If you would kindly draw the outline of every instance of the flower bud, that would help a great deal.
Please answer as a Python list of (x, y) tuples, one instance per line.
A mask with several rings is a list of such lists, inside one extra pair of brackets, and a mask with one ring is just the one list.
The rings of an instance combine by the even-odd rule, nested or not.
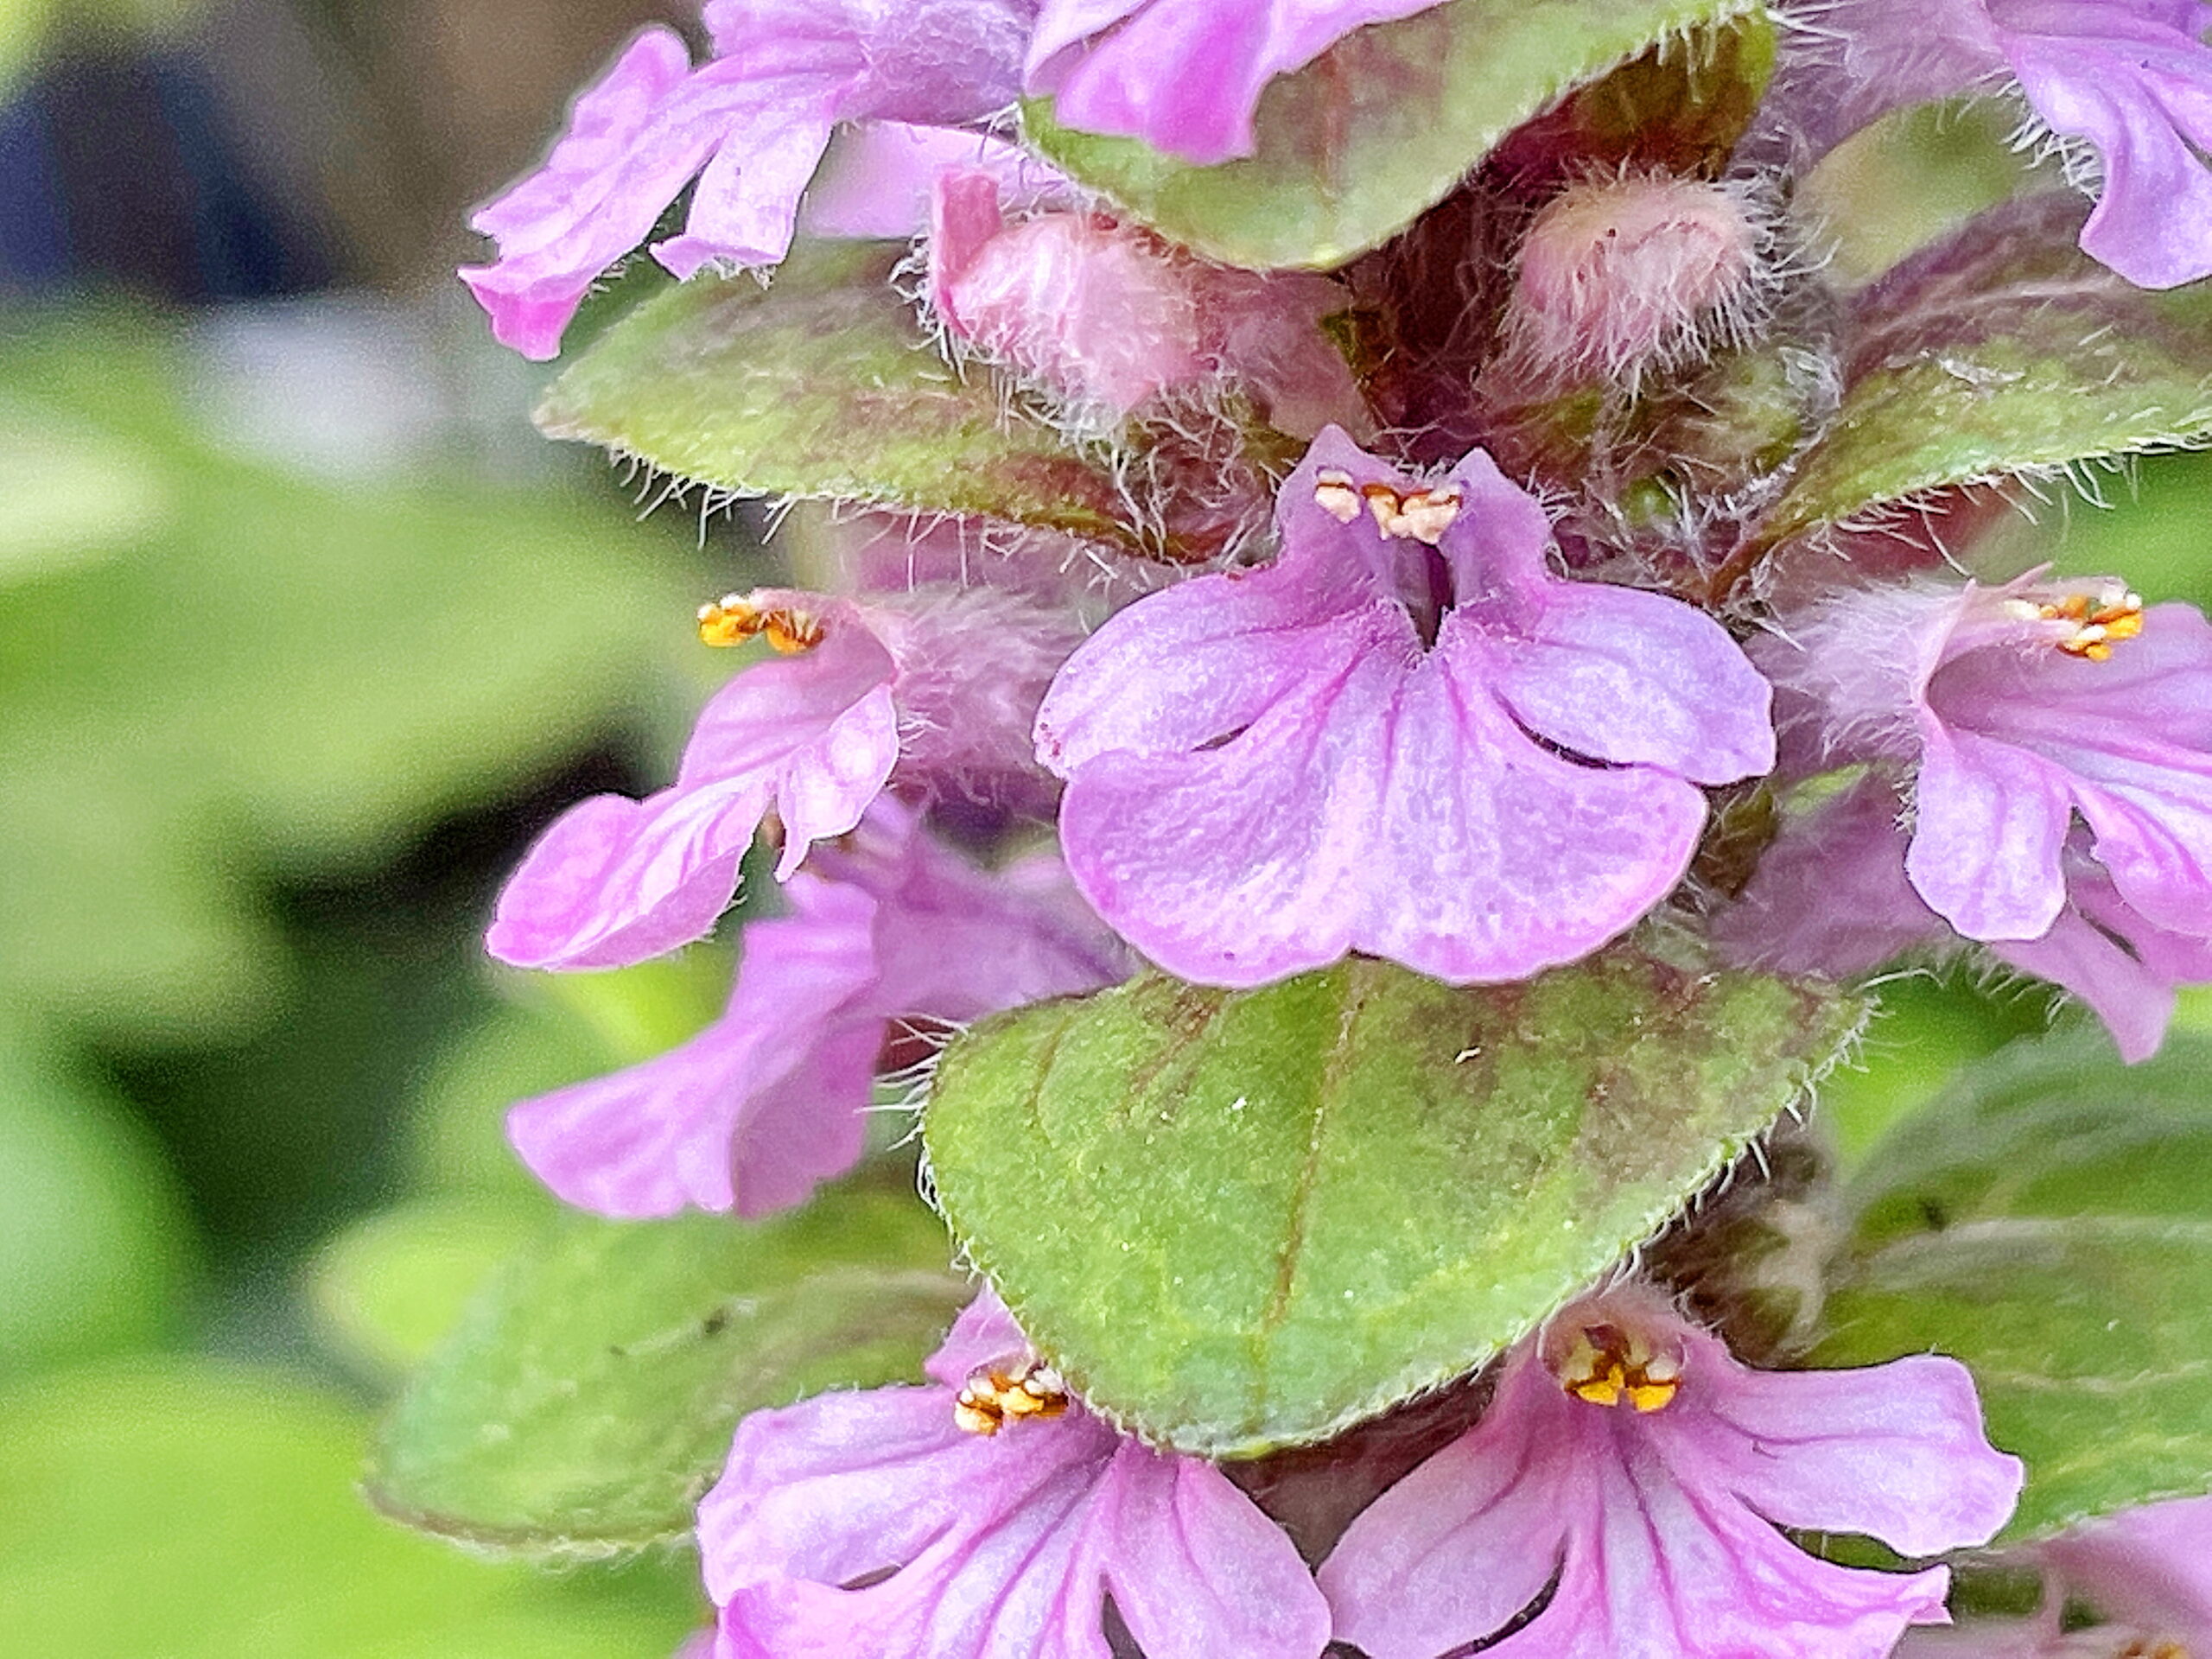
[(1344, 290), (1327, 278), (1306, 273), (1259, 274), (1210, 265), (1135, 226), (1093, 212), (1048, 211), (1011, 219), (1002, 212), (997, 180), (985, 172), (949, 175), (938, 182), (928, 257), (927, 301), (951, 340), (969, 353), (1000, 362), (1053, 398), (1077, 426), (1115, 426), (1163, 395), (1204, 395), (1218, 383), (1237, 384), (1276, 429), (1302, 437), (1332, 422), (1363, 425), (1363, 406), (1347, 365), (1322, 327), (1323, 319), (1348, 302)]
[(1693, 357), (1710, 344), (1740, 341), (1756, 334), (1764, 318), (1763, 257), (1770, 233), (1740, 188), (1662, 175), (1629, 175), (1572, 184), (1542, 208), (1529, 228), (1518, 257), (1509, 321), (1510, 344), (1533, 370), (1550, 379), (1596, 372), (1631, 379), (1647, 365)]

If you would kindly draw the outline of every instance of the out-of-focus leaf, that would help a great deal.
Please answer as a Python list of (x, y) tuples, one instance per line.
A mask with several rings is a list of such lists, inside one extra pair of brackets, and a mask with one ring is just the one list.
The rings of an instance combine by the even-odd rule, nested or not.
[(1032, 101), (1024, 113), (1027, 137), (1049, 159), (1162, 232), (1224, 262), (1254, 267), (1332, 268), (1388, 239), (1451, 191), (1502, 139), (1569, 92), (1669, 41), (1688, 52), (1690, 31), (1756, 11), (1751, 0), (1450, 0), (1403, 20), (1358, 29), (1306, 68), (1271, 82), (1259, 102), (1256, 155), (1215, 166), (1192, 167), (1135, 140), (1081, 133), (1054, 122), (1048, 100)]
[(274, 1377), (182, 1362), (140, 1369), (71, 1372), (0, 1397), (0, 1643), (27, 1657), (193, 1659), (632, 1659), (669, 1653), (698, 1617), (680, 1570), (552, 1579), (524, 1567), (478, 1562), (380, 1521), (361, 1503), (357, 1487), (365, 1431), (355, 1414), (331, 1398)]
[(1904, 1122), (1878, 1146), (1847, 1189), (1849, 1240), (1834, 1263), (1815, 1364), (1855, 1365), (1931, 1350), (1960, 1357), (1975, 1372), (1993, 1442), (2025, 1459), (2030, 1481), (2006, 1539), (2044, 1537), (2087, 1516), (2212, 1489), (2212, 1393), (2205, 1388), (2206, 1353), (2212, 1351), (2212, 1038), (2177, 1031), (2154, 1061), (2123, 1067), (2101, 1033), (2083, 1031), (2019, 1045), (1966, 1076), (1936, 1103)]
[(2069, 193), (2017, 201), (1985, 214), (1867, 289), (1855, 301), (1841, 410), (1753, 536), (1758, 548), (1821, 526), (1853, 522), (1947, 487), (2050, 473), (2086, 463), (2195, 442), (2212, 435), (2212, 282), (2158, 295), (2135, 288), (2081, 253), (2075, 245), (2085, 205)]
[(1997, 993), (1977, 982), (1971, 969), (1961, 967), (1944, 972), (1902, 975), (1885, 980), (1875, 993), (1876, 1014), (1848, 1061), (1828, 1074), (1820, 1084), (1813, 1121), (1845, 1169), (1854, 1168), (1895, 1126), (1936, 1099), (1965, 1069), (2020, 1037), (2040, 1033), (2050, 1026), (2053, 1011), (2050, 994), (2030, 986), (2012, 985)]
[(607, 329), (558, 379), (539, 410), (539, 424), (551, 436), (593, 442), (686, 479), (746, 494), (857, 501), (923, 512), (985, 514), (1144, 551), (1159, 551), (1164, 531), (1135, 523), (1124, 482), (1103, 460), (1077, 448), (1049, 426), (1013, 412), (987, 372), (956, 371), (924, 336), (909, 305), (891, 286), (891, 254), (846, 248), (804, 251), (766, 288), (749, 276), (690, 281), (652, 300)]
[(373, 1373), (398, 1373), (422, 1361), (456, 1325), (471, 1300), (504, 1264), (547, 1229), (553, 1214), (551, 1201), (489, 1198), (449, 1198), (416, 1201), (358, 1221), (326, 1245), (312, 1268), (309, 1287), (312, 1304), (323, 1334), (344, 1355)]
[(0, 408), (0, 497), (8, 505), (0, 520), (0, 588), (79, 564), (112, 556), (124, 547), (157, 536), (170, 516), (171, 503), (158, 468), (137, 450), (92, 431), (59, 432), (38, 429), (48, 423)]
[(129, 312), (46, 315), (0, 337), (0, 404), (12, 440), (130, 482), (118, 511), (70, 515), (73, 562), (0, 590), (0, 997), (136, 1042), (234, 1028), (268, 1007), (282, 961), (252, 889), (257, 877), (360, 870), (391, 855), (429, 819), (498, 797), (601, 733), (658, 713), (670, 653), (683, 648), (692, 595), (670, 584), (671, 564), (639, 555), (664, 540), (561, 488), (493, 486), (480, 478), (410, 478), (339, 488), (243, 461), (208, 442), (184, 406), (194, 365), (185, 346)]
[(751, 1226), (715, 1216), (625, 1225), (573, 1217), (497, 1279), (412, 1382), (381, 1433), (370, 1482), (378, 1504), (410, 1524), (484, 1548), (545, 1559), (586, 1559), (638, 1550), (686, 1536), (696, 1503), (719, 1471), (738, 1417), (834, 1387), (870, 1386), (911, 1378), (970, 1293), (944, 1265), (950, 1251), (942, 1226), (912, 1195), (849, 1185), (790, 1216)]
[(1236, 1457), (1316, 1440), (1471, 1369), (1518, 1338), (1669, 1219), (1769, 1124), (1847, 1041), (1862, 1013), (1857, 1003), (1766, 977), (1700, 972), (1624, 947), (1517, 986), (1454, 989), (1365, 958), (1252, 992), (1222, 993), (1154, 976), (1096, 996), (1047, 1004), (977, 1026), (943, 1057), (924, 1125), (940, 1203), (971, 1259), (990, 1275), (1033, 1339), (1096, 1407), (1160, 1441), (1196, 1452)]
[(66, 1075), (52, 1058), (27, 1042), (0, 1031), (0, 1379), (53, 1365), (156, 1344), (174, 1333), (183, 1312), (194, 1254), (190, 1217), (157, 1146), (122, 1103)]

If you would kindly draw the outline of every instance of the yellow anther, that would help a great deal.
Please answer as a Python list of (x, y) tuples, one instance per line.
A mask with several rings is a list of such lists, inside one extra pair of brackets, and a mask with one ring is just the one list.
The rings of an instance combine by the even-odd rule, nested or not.
[(2079, 593), (2037, 607), (2037, 615), (2040, 620), (2072, 624), (2073, 632), (2056, 643), (2061, 652), (2095, 663), (2110, 660), (2114, 644), (2139, 636), (2144, 626), (2144, 601), (2131, 591), (2098, 600)]
[(1613, 1408), (1625, 1400), (1635, 1411), (1644, 1414), (1662, 1409), (1674, 1402), (1681, 1386), (1681, 1364), (1673, 1354), (1655, 1353), (1639, 1333), (1625, 1332), (1608, 1324), (1580, 1332), (1573, 1344), (1554, 1367), (1565, 1391), (1588, 1403), (1603, 1408)]
[(1039, 1363), (1033, 1362), (1011, 1371), (986, 1366), (973, 1373), (956, 1399), (954, 1412), (956, 1425), (965, 1432), (988, 1437), (995, 1434), (1010, 1421), (1051, 1419), (1062, 1415), (1071, 1408), (1071, 1398), (1058, 1373)]
[(765, 638), (772, 648), (783, 654), (799, 654), (820, 644), (825, 632), (819, 620), (810, 613), (786, 607), (760, 607), (746, 596), (734, 594), (701, 607), (697, 613), (699, 635), (703, 644), (720, 648), (736, 646), (755, 638)]

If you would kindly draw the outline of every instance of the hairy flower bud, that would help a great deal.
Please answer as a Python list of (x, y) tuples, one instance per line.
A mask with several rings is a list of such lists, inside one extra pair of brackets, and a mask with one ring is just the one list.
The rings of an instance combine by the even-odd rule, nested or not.
[(1509, 321), (1511, 345), (1534, 371), (1549, 378), (1597, 373), (1633, 378), (1645, 365), (1688, 358), (1711, 345), (1738, 342), (1757, 334), (1767, 313), (1762, 279), (1770, 232), (1741, 188), (1662, 175), (1633, 175), (1578, 181), (1553, 199), (1535, 217), (1519, 254)]
[(1076, 423), (1115, 425), (1160, 396), (1238, 383), (1277, 429), (1304, 436), (1334, 421), (1362, 425), (1362, 401), (1346, 364), (1321, 327), (1323, 319), (1348, 302), (1343, 289), (1324, 276), (1294, 272), (1264, 275), (1209, 265), (1140, 228), (1098, 213), (1061, 211), (1010, 219), (1002, 211), (998, 178), (981, 170), (945, 176), (938, 188), (929, 251), (927, 296), (936, 317), (958, 346), (1002, 363), (1059, 401)]

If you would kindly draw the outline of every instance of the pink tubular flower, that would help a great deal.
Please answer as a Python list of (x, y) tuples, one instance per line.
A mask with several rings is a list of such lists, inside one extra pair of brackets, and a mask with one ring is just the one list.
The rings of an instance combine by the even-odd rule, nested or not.
[(628, 965), (706, 936), (735, 891), (741, 863), (765, 814), (776, 810), (785, 836), (778, 877), (788, 880), (813, 842), (850, 831), (899, 768), (918, 783), (982, 791), (1034, 774), (1027, 729), (1046, 683), (1076, 639), (1072, 620), (1033, 601), (995, 591), (928, 588), (861, 601), (773, 589), (732, 598), (706, 611), (747, 634), (765, 633), (789, 653), (741, 672), (702, 712), (671, 787), (642, 801), (607, 794), (579, 803), (542, 835), (503, 890), (486, 945), (493, 957), (518, 967), (581, 969)]
[(792, 913), (747, 927), (741, 969), (726, 1014), (694, 1039), (652, 1061), (518, 1104), (508, 1117), (509, 1135), (525, 1164), (563, 1201), (614, 1217), (656, 1217), (689, 1207), (758, 1216), (793, 1205), (858, 1160), (878, 1058), (904, 1018), (957, 1023), (1046, 997), (1100, 988), (1124, 976), (1122, 955), (1072, 893), (1058, 861), (1048, 855), (988, 874), (935, 844), (906, 810), (886, 802), (873, 812), (851, 849), (822, 849), (785, 887)]
[(1921, 584), (1840, 595), (1788, 626), (1789, 639), (1760, 641), (1754, 654), (1777, 685), (1786, 725), (1808, 734), (1814, 764), (1885, 760), (1916, 767), (1915, 823), (1906, 868), (1920, 896), (1964, 936), (1982, 940), (2038, 940), (2048, 933), (2066, 906), (2068, 852), (2078, 817), (2119, 897), (2157, 928), (2199, 941), (2212, 936), (2212, 624), (2186, 605), (2151, 607), (2114, 582), (2042, 583), (2028, 577), (1999, 588)]
[(1149, 1659), (1317, 1659), (1328, 1639), (1328, 1611), (1292, 1543), (1211, 1464), (1145, 1447), (1092, 1416), (1033, 1363), (1020, 1333), (988, 1292), (962, 1318), (929, 1368), (935, 1386), (823, 1395), (786, 1409), (755, 1414), (740, 1425), (725, 1474), (700, 1507), (699, 1537), (709, 1592), (721, 1608), (719, 1659), (841, 1659), (862, 1654), (892, 1659), (1110, 1659), (1107, 1600)]
[(1720, 626), (1689, 607), (1656, 594), (1554, 578), (1544, 565), (1551, 533), (1541, 508), (1476, 451), (1440, 483), (1420, 488), (1331, 429), (1286, 482), (1276, 506), (1281, 550), (1272, 566), (1204, 576), (1140, 601), (1101, 627), (1060, 671), (1039, 714), (1039, 754), (1068, 780), (1060, 829), (1075, 880), (1116, 930), (1169, 971), (1209, 983), (1254, 985), (1365, 950), (1453, 982), (1512, 980), (1586, 955), (1634, 923), (1676, 884), (1697, 840), (1707, 810), (1700, 787), (1764, 772), (1774, 760), (1767, 687)]
[(1054, 95), (1054, 118), (1065, 125), (1088, 131), (1136, 137), (1188, 161), (1207, 165), (1251, 154), (1257, 145), (1252, 119), (1268, 81), (1306, 66), (1354, 29), (1428, 10), (1441, 0), (1044, 0), (1028, 48), (1028, 88)]
[(2057, 1537), (2037, 1553), (2063, 1589), (2088, 1602), (2107, 1618), (2132, 1630), (2149, 1659), (2156, 1659), (2163, 1642), (2184, 1653), (2212, 1650), (2212, 1500), (2202, 1497), (2157, 1503), (2091, 1522)]
[(1263, 275), (1205, 264), (1136, 227), (1089, 212), (1047, 211), (1009, 224), (1001, 207), (999, 178), (972, 169), (940, 175), (930, 245), (928, 292), (932, 309), (953, 340), (1008, 365), (1067, 403), (1075, 416), (1115, 425), (1161, 394), (1230, 381), (1243, 386), (1277, 429), (1307, 437), (1332, 419), (1360, 421), (1362, 398), (1345, 360), (1322, 330), (1323, 319), (1350, 303), (1345, 289), (1309, 272)]
[[(2050, 1581), (2042, 1614), (2032, 1620), (1972, 1624), (1948, 1637), (1916, 1637), (1898, 1649), (1897, 1659), (2177, 1659), (2212, 1649), (2212, 1559), (2205, 1546), (2212, 1533), (2212, 1498), (2175, 1500), (2119, 1513), (2085, 1524), (2032, 1551), (2029, 1557), (2045, 1567)], [(2061, 1618), (2069, 1597), (2087, 1602), (2107, 1623), (2067, 1631)]]
[[(1908, 876), (1902, 803), (1885, 780), (1865, 778), (1784, 834), (1767, 852), (1738, 902), (1714, 919), (1713, 935), (1726, 953), (1747, 965), (1783, 973), (1853, 977), (1910, 951), (1956, 946), (1960, 935), (1928, 906)], [(2212, 941), (2162, 928), (2129, 904), (2076, 836), (2061, 857), (2063, 907), (2044, 934), (2033, 939), (1984, 941), (1988, 953), (2007, 965), (2058, 985), (2085, 1002), (2108, 1026), (2123, 1059), (2134, 1064), (2157, 1052), (2174, 1011), (2177, 986), (2212, 982)]]
[(698, 181), (683, 233), (654, 246), (654, 257), (682, 279), (707, 264), (773, 265), (787, 252), (801, 200), (838, 123), (874, 120), (955, 128), (988, 120), (1012, 105), (1034, 0), (710, 0), (704, 15), (716, 55), (695, 70), (682, 39), (667, 28), (650, 28), (630, 44), (605, 77), (577, 99), (567, 130), (541, 168), (477, 213), (473, 227), (499, 242), (497, 262), (461, 273), (491, 316), (497, 338), (530, 358), (550, 358), (582, 297), (602, 273), (641, 242), (687, 184)]
[(1475, 1428), (1392, 1488), (1354, 1522), (1318, 1575), (1335, 1613), (1335, 1635), (1376, 1659), (1427, 1659), (1476, 1643), (1496, 1659), (1730, 1659), (1786, 1653), (1793, 1659), (1884, 1659), (1909, 1624), (1944, 1621), (1945, 1569), (1895, 1574), (1843, 1568), (1802, 1554), (1777, 1527), (1874, 1535), (1910, 1557), (1985, 1543), (2011, 1515), (2023, 1481), (2021, 1465), (1987, 1446), (1972, 1378), (1954, 1360), (1921, 1356), (1855, 1371), (1763, 1373), (1745, 1368), (1656, 1294), (1631, 1287), (1573, 1306), (1507, 1360), (1493, 1401)]
[(2212, 275), (2212, 61), (2204, 37), (2212, 24), (2212, 6), (2195, 0), (1844, 0), (1820, 7), (1812, 35), (1821, 64), (1804, 78), (1802, 101), (1817, 146), (1841, 137), (1891, 108), (2015, 82), (2042, 125), (2060, 137), (2093, 149), (2101, 174), (2098, 205), (2081, 235), (2083, 250), (2133, 283), (2158, 289)]

